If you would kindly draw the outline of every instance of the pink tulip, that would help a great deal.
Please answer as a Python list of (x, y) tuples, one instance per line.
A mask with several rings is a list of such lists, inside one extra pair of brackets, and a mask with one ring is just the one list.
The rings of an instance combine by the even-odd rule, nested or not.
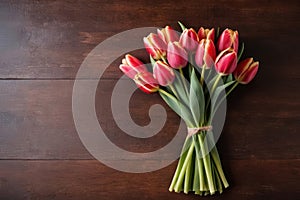
[(148, 36), (143, 38), (144, 44), (145, 47), (148, 53), (155, 59), (160, 59), (160, 58), (165, 56), (166, 54), (167, 45), (166, 44), (157, 34), (151, 33)]
[(157, 92), (159, 88), (157, 80), (154, 78), (152, 73), (148, 72), (140, 72), (135, 76), (134, 80), (136, 84), (139, 88), (140, 89), (144, 92), (149, 94), (152, 93)]
[(215, 30), (214, 28), (210, 29), (204, 29), (202, 26), (198, 31), (199, 42), (200, 41), (203, 39), (209, 39), (213, 41), (214, 41), (215, 35)]
[(157, 30), (158, 35), (166, 44), (166, 45), (170, 42), (174, 42), (179, 40), (179, 36), (178, 33), (169, 26), (166, 26), (166, 27), (160, 30)]
[(238, 52), (238, 43), (239, 45), (238, 31), (234, 31), (230, 29), (225, 29), (220, 36), (218, 41), (217, 46), (219, 51), (222, 51), (228, 48), (230, 48), (234, 49), (235, 52)]
[(222, 75), (226, 75), (230, 74), (236, 69), (237, 65), (237, 53), (232, 49), (228, 48), (221, 52), (220, 53), (217, 57), (215, 63), (215, 65), (216, 71)]
[(254, 62), (253, 58), (247, 58), (239, 63), (236, 69), (233, 74), (234, 74), (235, 79), (240, 83), (243, 84), (248, 84), (255, 76), (258, 70), (259, 64), (259, 62)]
[(181, 68), (185, 67), (187, 64), (188, 59), (188, 55), (184, 48), (178, 43), (180, 42), (170, 42), (168, 45), (167, 58), (168, 62), (172, 68), (178, 69)]
[(161, 61), (158, 61), (154, 64), (153, 69), (153, 73), (155, 78), (159, 84), (159, 85), (166, 86), (170, 85), (174, 81), (175, 77), (175, 75), (172, 68), (166, 63)]
[(147, 69), (146, 67), (140, 60), (133, 56), (129, 54), (127, 54), (123, 60), (122, 58), (122, 63), (119, 67), (122, 72), (130, 78), (133, 79), (136, 75), (137, 73), (147, 71)]
[(196, 50), (197, 46), (198, 46), (199, 40), (198, 36), (194, 29), (190, 28), (191, 29), (185, 29), (181, 35), (179, 41), (179, 42), (181, 45), (183, 47), (188, 51), (192, 52)]
[(195, 61), (198, 66), (202, 68), (203, 66), (208, 69), (215, 65), (214, 64), (216, 57), (216, 52), (214, 44), (212, 40), (208, 39), (202, 39), (200, 42), (196, 51), (195, 57)]

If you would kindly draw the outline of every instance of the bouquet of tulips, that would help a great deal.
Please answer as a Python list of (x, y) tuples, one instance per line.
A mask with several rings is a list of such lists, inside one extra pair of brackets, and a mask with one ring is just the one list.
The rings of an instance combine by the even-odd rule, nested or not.
[(143, 40), (146, 49), (150, 56), (151, 67), (148, 67), (138, 59), (128, 54), (123, 59), (119, 69), (132, 79), (143, 92), (150, 93), (158, 92), (164, 101), (185, 121), (188, 130), (187, 135), (177, 167), (171, 183), (169, 189), (171, 191), (188, 193), (192, 191), (196, 194), (203, 195), (214, 194), (217, 192), (222, 193), (224, 188), (229, 186), (224, 173), (214, 139), (212, 125), (212, 121), (215, 114), (222, 102), (231, 91), (239, 84), (247, 84), (253, 79), (257, 72), (259, 63), (250, 58), (240, 61), (244, 48), (243, 44), (239, 46), (239, 39), (237, 31), (226, 29), (219, 35), (219, 30), (215, 32), (215, 29), (204, 29), (202, 26), (197, 33), (193, 28), (187, 29), (184, 25), (179, 22), (183, 33), (178, 33), (169, 26), (157, 31), (157, 34), (151, 33)]

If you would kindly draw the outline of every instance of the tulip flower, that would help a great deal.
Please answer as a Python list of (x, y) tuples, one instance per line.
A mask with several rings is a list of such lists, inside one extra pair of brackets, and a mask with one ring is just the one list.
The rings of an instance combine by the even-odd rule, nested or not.
[(216, 52), (214, 44), (212, 40), (208, 39), (202, 39), (200, 42), (196, 51), (195, 57), (195, 61), (196, 63), (200, 68), (205, 67), (206, 69), (210, 69), (214, 64), (216, 57)]
[(238, 35), (238, 31), (234, 31), (230, 29), (225, 29), (220, 36), (218, 41), (217, 46), (219, 51), (222, 51), (228, 48), (233, 48), (235, 52), (238, 52), (238, 46), (239, 40)]
[(235, 79), (240, 83), (243, 84), (248, 84), (255, 76), (258, 70), (259, 64), (259, 62), (254, 62), (253, 58), (247, 58), (239, 63), (236, 69), (233, 74), (234, 74)]
[(143, 38), (144, 44), (145, 47), (148, 53), (155, 59), (160, 59), (160, 58), (165, 56), (166, 54), (167, 45), (166, 44), (157, 34), (151, 33), (148, 36)]
[(154, 78), (152, 73), (148, 72), (140, 72), (135, 76), (134, 80), (136, 84), (139, 88), (140, 89), (144, 92), (148, 94), (152, 93), (157, 92), (159, 88), (157, 80)]
[(175, 76), (175, 75), (172, 68), (166, 63), (161, 61), (157, 61), (154, 65), (153, 67), (153, 71), (154, 77), (157, 81), (160, 84), (158, 85), (167, 86), (174, 82)]
[(185, 29), (181, 35), (179, 41), (179, 42), (181, 45), (183, 47), (188, 51), (192, 52), (196, 50), (197, 46), (198, 46), (199, 40), (198, 36), (194, 29), (190, 28), (191, 29)]
[(178, 33), (169, 26), (166, 26), (164, 29), (158, 30), (157, 31), (159, 37), (167, 44), (170, 42), (174, 42), (179, 40), (179, 36)]
[(188, 55), (184, 48), (178, 43), (180, 42), (170, 42), (168, 45), (167, 55), (167, 59), (169, 63), (172, 68), (178, 69), (182, 68), (186, 66), (188, 61)]
[(222, 75), (228, 75), (230, 74), (236, 69), (237, 65), (237, 54), (233, 49), (229, 48), (221, 52), (220, 53), (217, 57), (215, 63), (215, 67), (217, 72)]
[(130, 78), (133, 79), (136, 75), (137, 73), (147, 71), (147, 69), (146, 67), (140, 60), (133, 56), (129, 54), (127, 54), (123, 60), (122, 58), (122, 63), (119, 67), (122, 72)]
[(200, 41), (203, 39), (209, 39), (213, 41), (214, 41), (215, 35), (215, 30), (214, 28), (210, 29), (204, 29), (202, 26), (198, 31), (199, 42)]

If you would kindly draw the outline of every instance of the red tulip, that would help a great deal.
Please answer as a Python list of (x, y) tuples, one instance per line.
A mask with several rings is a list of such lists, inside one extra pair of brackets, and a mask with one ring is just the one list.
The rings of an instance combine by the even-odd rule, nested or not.
[(175, 75), (172, 68), (166, 63), (161, 61), (158, 61), (154, 64), (153, 69), (153, 73), (155, 78), (159, 84), (159, 85), (166, 86), (170, 85), (174, 81), (175, 77)]
[(144, 44), (145, 47), (148, 53), (155, 59), (160, 59), (160, 58), (165, 56), (166, 54), (167, 45), (166, 44), (157, 34), (151, 33), (148, 36), (143, 38)]
[(258, 70), (259, 64), (259, 62), (254, 62), (253, 58), (247, 58), (239, 63), (236, 69), (233, 74), (234, 74), (235, 79), (240, 83), (243, 84), (248, 84), (255, 76)]
[(194, 29), (190, 28), (191, 29), (185, 29), (181, 35), (179, 41), (179, 42), (183, 48), (184, 47), (187, 51), (195, 51), (198, 45), (199, 41), (198, 35), (197, 34)]
[(152, 73), (148, 72), (140, 72), (135, 76), (134, 80), (136, 84), (139, 88), (140, 89), (144, 92), (149, 94), (152, 93), (156, 92), (159, 88), (157, 80), (154, 78)]
[(215, 65), (214, 64), (216, 57), (216, 52), (214, 44), (212, 40), (208, 39), (202, 39), (200, 42), (196, 51), (195, 57), (195, 61), (198, 66), (202, 68), (204, 66), (208, 69)]
[(179, 36), (177, 32), (178, 31), (173, 30), (170, 26), (166, 26), (166, 27), (160, 30), (157, 30), (158, 35), (167, 45), (170, 42), (174, 42), (179, 40)]
[(122, 72), (130, 78), (133, 79), (136, 75), (137, 73), (147, 71), (147, 69), (146, 67), (140, 60), (133, 56), (129, 54), (127, 54), (123, 60), (122, 58), (122, 63), (119, 67)]
[(178, 43), (180, 42), (170, 42), (168, 45), (167, 58), (168, 62), (172, 68), (178, 69), (181, 68), (185, 67), (187, 64), (188, 59), (188, 55), (184, 48)]
[(237, 65), (237, 53), (232, 49), (229, 48), (221, 52), (220, 53), (217, 57), (215, 63), (215, 67), (217, 72), (223, 75), (227, 75), (230, 74), (236, 69)]
[(233, 48), (235, 52), (238, 52), (238, 46), (239, 40), (238, 35), (238, 31), (234, 31), (230, 29), (225, 29), (220, 36), (217, 44), (219, 52), (220, 51), (222, 51), (228, 48)]
[(213, 41), (214, 41), (215, 35), (215, 30), (214, 28), (210, 29), (204, 29), (202, 26), (198, 31), (199, 42), (200, 41), (203, 39), (209, 39)]

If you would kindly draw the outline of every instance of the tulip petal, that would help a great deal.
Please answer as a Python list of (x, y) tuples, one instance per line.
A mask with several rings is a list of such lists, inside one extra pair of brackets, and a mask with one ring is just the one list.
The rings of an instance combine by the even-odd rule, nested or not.
[(158, 88), (158, 84), (156, 80), (150, 72), (144, 72), (137, 74), (134, 80), (137, 86), (144, 92), (149, 94), (157, 91), (159, 87)]
[(234, 76), (236, 80), (240, 83), (245, 84), (249, 83), (255, 76), (258, 70), (259, 62), (255, 62), (254, 63), (253, 58), (247, 58), (239, 63), (235, 71), (234, 72)]
[(137, 73), (136, 71), (127, 65), (123, 64), (122, 63), (119, 67), (122, 72), (130, 78), (133, 79)]
[(154, 65), (153, 69), (153, 73), (155, 78), (160, 85), (165, 86), (169, 85), (170, 84), (174, 81), (175, 77), (175, 75), (173, 71), (169, 65), (161, 61), (157, 61)]
[(181, 35), (179, 41), (179, 42), (183, 48), (184, 47), (187, 51), (195, 51), (198, 45), (199, 39), (197, 34), (194, 29), (190, 28), (191, 29), (185, 29)]
[(125, 58), (127, 65), (137, 68), (144, 68), (146, 71), (146, 67), (144, 66), (144, 62), (143, 64), (140, 60), (133, 56), (129, 54), (128, 53), (125, 57)]
[(231, 74), (236, 68), (237, 66), (237, 53), (232, 50), (228, 49), (224, 51), (220, 53), (220, 54), (216, 60), (216, 64), (215, 66), (218, 73), (225, 75)]
[(171, 43), (171, 41), (168, 45), (167, 58), (169, 63), (172, 68), (178, 69), (186, 66), (187, 64), (188, 59), (188, 55), (186, 51), (184, 49), (178, 42), (175, 42)]
[(204, 63), (203, 59), (204, 55), (205, 48), (204, 47), (204, 40), (206, 39), (202, 39), (200, 42), (200, 43), (197, 48), (195, 55), (195, 61), (198, 67), (199, 66), (201, 68), (203, 67)]

